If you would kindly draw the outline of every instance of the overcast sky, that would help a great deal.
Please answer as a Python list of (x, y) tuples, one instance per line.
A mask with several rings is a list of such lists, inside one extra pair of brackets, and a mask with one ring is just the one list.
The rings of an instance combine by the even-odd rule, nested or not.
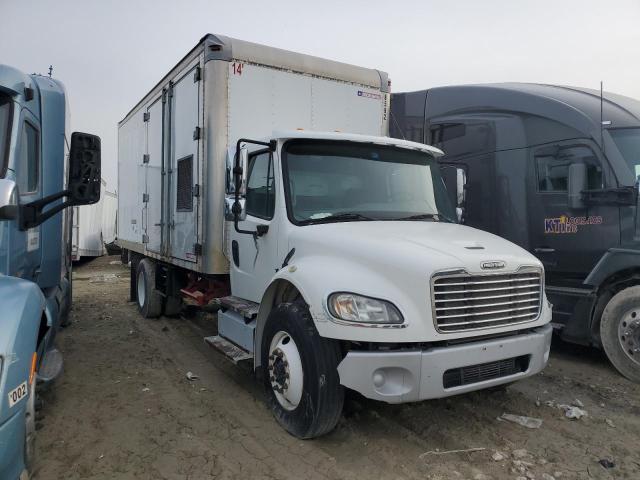
[(504, 81), (524, 81), (565, 84), (597, 88), (603, 79), (605, 90), (640, 98), (640, 0), (595, 1), (591, 0), (448, 0), (379, 1), (317, 0), (224, 1), (210, 0), (0, 0), (0, 62), (31, 72), (46, 73), (50, 64), (54, 65), (54, 76), (66, 83), (71, 109), (71, 128), (101, 135), (103, 144), (103, 174), (111, 191), (116, 185), (117, 124), (136, 102), (206, 33), (211, 32), (390, 72), (393, 91), (408, 91), (450, 84)]

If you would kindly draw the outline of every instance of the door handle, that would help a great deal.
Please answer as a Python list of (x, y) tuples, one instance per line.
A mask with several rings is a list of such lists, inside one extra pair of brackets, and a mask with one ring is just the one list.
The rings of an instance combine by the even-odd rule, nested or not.
[(538, 247), (534, 249), (535, 254), (536, 253), (555, 253), (556, 250), (554, 248), (542, 247)]

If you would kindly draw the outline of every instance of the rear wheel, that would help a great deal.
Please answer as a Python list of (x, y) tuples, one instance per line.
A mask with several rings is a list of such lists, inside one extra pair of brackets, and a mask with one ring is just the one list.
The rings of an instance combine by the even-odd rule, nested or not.
[(344, 389), (340, 384), (337, 368), (341, 358), (339, 346), (336, 341), (320, 337), (306, 305), (297, 302), (282, 304), (272, 311), (265, 326), (262, 339), (262, 360), (264, 384), (268, 397), (268, 402), (278, 423), (291, 434), (299, 438), (306, 439), (320, 436), (333, 430), (338, 422), (342, 412), (344, 400)]
[(145, 258), (138, 263), (136, 273), (136, 296), (138, 308), (143, 317), (148, 318), (155, 318), (161, 315), (162, 311), (162, 295), (155, 289), (156, 265), (152, 260)]
[(640, 383), (640, 286), (633, 286), (625, 289), (613, 296), (603, 311), (600, 327), (600, 331), (603, 347), (609, 359), (620, 373), (632, 381)]

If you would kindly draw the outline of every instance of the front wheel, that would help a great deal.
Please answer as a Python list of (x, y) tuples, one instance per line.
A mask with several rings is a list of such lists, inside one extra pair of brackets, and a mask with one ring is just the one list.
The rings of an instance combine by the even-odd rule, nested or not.
[(609, 359), (620, 373), (632, 381), (640, 383), (640, 286), (633, 286), (625, 289), (613, 296), (603, 311), (600, 327), (600, 331), (603, 347)]
[(270, 313), (262, 337), (262, 362), (264, 385), (267, 392), (269, 405), (278, 423), (291, 434), (302, 439), (318, 437), (333, 430), (338, 422), (342, 412), (344, 401), (344, 389), (340, 384), (337, 368), (341, 358), (339, 345), (336, 341), (320, 337), (306, 305), (297, 302), (281, 304)]

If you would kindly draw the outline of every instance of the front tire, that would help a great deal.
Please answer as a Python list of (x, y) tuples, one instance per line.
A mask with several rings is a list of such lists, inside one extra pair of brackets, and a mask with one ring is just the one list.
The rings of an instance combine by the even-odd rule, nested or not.
[(138, 263), (136, 271), (136, 297), (138, 308), (144, 318), (156, 318), (160, 316), (162, 312), (162, 295), (155, 289), (156, 267), (154, 262), (147, 258), (145, 258)]
[(262, 337), (262, 362), (264, 385), (268, 398), (268, 403), (277, 421), (287, 432), (301, 439), (313, 438), (326, 434), (335, 428), (341, 416), (344, 402), (344, 389), (340, 384), (337, 368), (341, 358), (339, 343), (333, 340), (320, 337), (315, 327), (307, 306), (300, 302), (281, 304), (270, 313)]
[(624, 289), (611, 298), (603, 312), (600, 327), (600, 333), (604, 349), (608, 357), (617, 370), (625, 377), (640, 384), (640, 285)]

